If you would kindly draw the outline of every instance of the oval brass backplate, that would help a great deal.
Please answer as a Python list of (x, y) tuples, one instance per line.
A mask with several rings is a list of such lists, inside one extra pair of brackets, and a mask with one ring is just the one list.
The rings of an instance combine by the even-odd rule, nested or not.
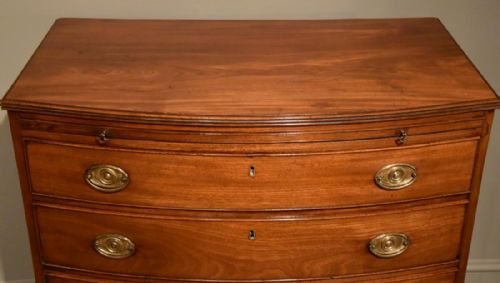
[(415, 166), (409, 164), (399, 163), (397, 164), (392, 164), (385, 166), (378, 171), (375, 175), (374, 179), (376, 183), (380, 188), (388, 190), (397, 190), (405, 188), (409, 186), (415, 182), (417, 175), (417, 171)]
[(395, 257), (405, 252), (410, 244), (410, 240), (408, 236), (404, 234), (400, 233), (385, 233), (377, 236), (370, 240), (369, 247), (370, 252), (374, 255), (378, 257), (385, 258), (390, 258)]
[(101, 192), (111, 193), (123, 190), (129, 183), (130, 179), (127, 173), (122, 169), (116, 166), (107, 164), (100, 164), (91, 166), (87, 169), (84, 176), (87, 183), (94, 189)]
[(101, 234), (96, 237), (94, 241), (94, 249), (100, 254), (105, 257), (113, 259), (121, 259), (129, 257), (135, 252), (135, 244), (131, 240), (124, 236), (116, 234)]

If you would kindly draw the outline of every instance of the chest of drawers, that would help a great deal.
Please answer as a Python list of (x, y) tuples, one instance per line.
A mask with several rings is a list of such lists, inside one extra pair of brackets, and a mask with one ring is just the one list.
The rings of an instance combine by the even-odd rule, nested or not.
[(499, 100), (437, 19), (301, 21), (164, 21), (64, 19), (56, 22), (2, 102), (2, 107), (8, 110), (21, 185), (37, 282), (332, 282), (463, 282), (482, 171), (494, 109), (500, 105)]

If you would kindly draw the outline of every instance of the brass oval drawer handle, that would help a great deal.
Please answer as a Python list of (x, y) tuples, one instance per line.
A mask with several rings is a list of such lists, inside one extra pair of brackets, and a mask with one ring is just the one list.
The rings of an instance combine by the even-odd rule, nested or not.
[(101, 234), (96, 237), (94, 241), (94, 249), (100, 254), (105, 257), (113, 259), (123, 259), (129, 257), (134, 254), (135, 250), (135, 244), (131, 240), (124, 236), (116, 234)]
[(369, 247), (370, 252), (374, 255), (378, 257), (385, 258), (390, 258), (395, 257), (405, 252), (411, 243), (409, 238), (407, 235), (400, 233), (385, 233), (377, 236), (370, 240)]
[(98, 164), (90, 167), (86, 170), (85, 175), (85, 181), (94, 189), (101, 192), (111, 193), (123, 190), (129, 183), (130, 179), (127, 173), (122, 169), (116, 166), (107, 164)]
[(385, 166), (378, 171), (375, 175), (375, 181), (378, 186), (383, 189), (390, 190), (397, 190), (405, 188), (409, 186), (414, 183), (417, 177), (417, 171), (415, 166), (409, 164), (399, 163), (397, 164), (392, 164)]

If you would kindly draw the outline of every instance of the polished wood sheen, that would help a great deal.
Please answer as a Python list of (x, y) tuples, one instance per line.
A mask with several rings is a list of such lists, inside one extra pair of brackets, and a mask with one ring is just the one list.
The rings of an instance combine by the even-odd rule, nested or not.
[[(436, 207), (421, 207), (408, 210), (383, 211), (369, 215), (361, 214), (348, 217), (332, 214), (329, 218), (302, 220), (270, 220), (266, 221), (230, 219), (219, 221), (201, 219), (195, 220), (164, 219), (156, 217), (152, 219), (136, 214), (118, 214), (93, 210), (82, 211), (66, 208), (56, 209), (38, 206), (35, 211), (41, 237), (43, 261), (47, 265), (98, 271), (113, 274), (125, 273), (138, 276), (146, 275), (174, 279), (245, 280), (310, 279), (351, 274), (371, 273), (456, 260), (458, 254), (461, 230), (465, 207), (461, 205), (445, 203)], [(127, 236), (137, 247), (135, 255), (119, 261), (103, 257), (87, 246), (94, 238), (101, 233), (113, 233)], [(367, 246), (372, 237), (385, 232), (403, 232), (412, 240), (407, 251), (395, 258), (389, 259), (378, 258), (368, 251)], [(249, 240), (249, 230), (255, 231), (255, 239)]]
[[(58, 19), (0, 104), (8, 110), (37, 283), (200, 282), (248, 283), (265, 282), (358, 283), (464, 283), (481, 177), (494, 111), (500, 101), (437, 18), (403, 19), (284, 21), (206, 21)], [(405, 188), (399, 170), (385, 170), (391, 191), (377, 183), (376, 176), (381, 168), (410, 168), (411, 184)], [(374, 256), (370, 241), (388, 234), (397, 235), (408, 245), (399, 247), (392, 241), (378, 242), (379, 255), (402, 253), (389, 259)], [(125, 255), (118, 253), (112, 239), (126, 239), (129, 246)], [(101, 254), (96, 251), (95, 238), (106, 234), (99, 243)], [(113, 172), (122, 178), (115, 184)]]
[[(297, 281), (299, 282), (322, 283), (426, 283), (430, 282), (437, 283), (444, 283), (453, 282), (455, 268), (443, 268), (439, 269), (439, 266), (430, 266), (422, 270), (418, 273), (398, 272), (389, 275), (370, 275), (359, 277), (339, 277), (321, 280), (317, 280)], [(112, 283), (133, 282), (138, 283), (145, 280), (123, 277), (108, 276), (100, 274), (91, 274), (79, 272), (50, 272), (46, 278), (47, 282), (52, 283)], [(146, 282), (155, 283), (167, 283), (190, 282), (194, 281), (188, 281), (151, 279)], [(223, 282), (230, 283), (234, 283), (239, 281), (228, 281)], [(282, 281), (265, 281), (268, 282), (284, 282)]]
[[(27, 144), (28, 161), (33, 193), (108, 203), (171, 208), (206, 209), (236, 209), (241, 210), (319, 208), (397, 202), (454, 194), (461, 194), (469, 192), (477, 140), (460, 142), (370, 151), (298, 156), (249, 157), (201, 156), (171, 155), (160, 152), (144, 152), (33, 142)], [(83, 177), (86, 170), (94, 164), (109, 164), (117, 166), (126, 171), (130, 178), (130, 183), (124, 190), (114, 193), (104, 193), (96, 191), (85, 182)], [(375, 173), (384, 166), (400, 162), (408, 163), (416, 166), (418, 173), (415, 183), (407, 188), (393, 191), (381, 189), (374, 181)], [(46, 160), (51, 160), (60, 166), (46, 166)], [(254, 168), (254, 177), (249, 175), (250, 167)]]
[(497, 98), (438, 20), (429, 18), (423, 19), (310, 21), (185, 21), (60, 19), (56, 22), (2, 103), (6, 109), (64, 113), (72, 115), (104, 116), (130, 120), (149, 120), (182, 123), (246, 123), (256, 121), (267, 124), (374, 119), (416, 114), (422, 112), (440, 113), (447, 110), (491, 108), (498, 104)]

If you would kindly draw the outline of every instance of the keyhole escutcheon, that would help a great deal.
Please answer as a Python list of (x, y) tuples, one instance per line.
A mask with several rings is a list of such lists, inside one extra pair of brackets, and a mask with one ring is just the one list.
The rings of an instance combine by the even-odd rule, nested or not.
[(249, 176), (253, 178), (255, 177), (256, 173), (256, 169), (254, 165), (252, 165), (254, 164), (250, 165), (249, 170)]
[(252, 229), (248, 232), (248, 239), (251, 240), (255, 240), (256, 238), (256, 231)]

